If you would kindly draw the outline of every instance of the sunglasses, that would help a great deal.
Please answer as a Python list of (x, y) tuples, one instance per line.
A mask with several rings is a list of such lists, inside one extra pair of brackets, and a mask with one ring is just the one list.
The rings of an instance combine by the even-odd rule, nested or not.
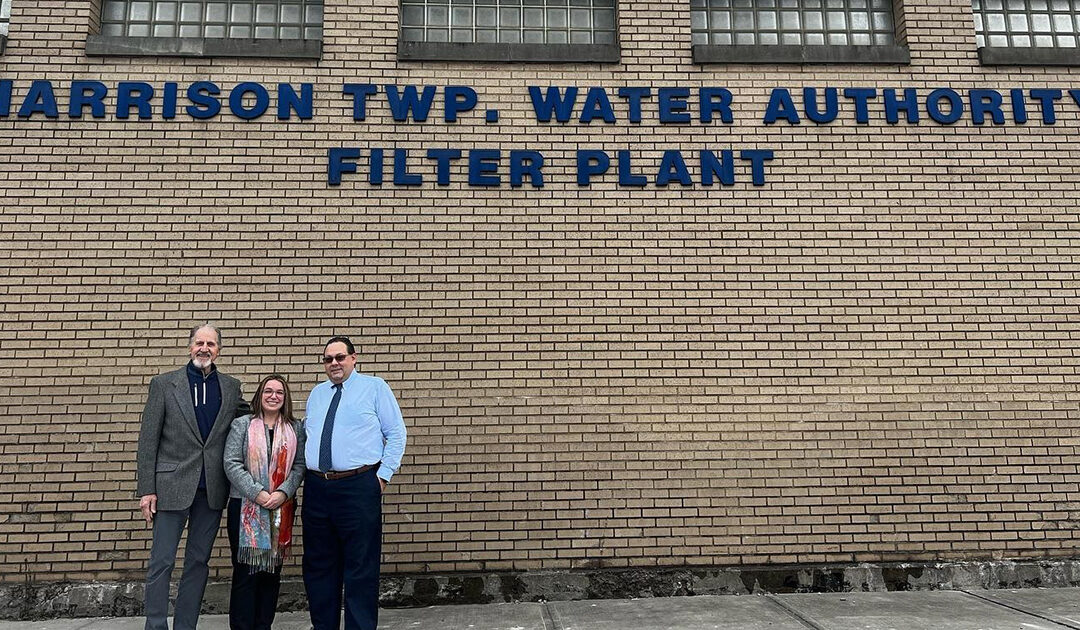
[(342, 363), (351, 355), (347, 354), (338, 354), (334, 356), (322, 356), (322, 362), (327, 365), (328, 365), (334, 362)]

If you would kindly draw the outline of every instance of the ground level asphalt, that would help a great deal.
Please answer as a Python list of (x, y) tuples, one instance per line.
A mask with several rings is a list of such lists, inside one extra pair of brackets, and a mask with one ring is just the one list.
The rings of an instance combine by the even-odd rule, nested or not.
[[(1080, 629), (1080, 588), (992, 590), (705, 596), (623, 600), (600, 600), (448, 606), (408, 609), (383, 609), (380, 621), (380, 630), (807, 630), (1045, 630)], [(20, 622), (0, 621), (0, 630), (142, 630), (143, 618), (87, 618)], [(279, 613), (274, 630), (308, 630), (310, 626), (306, 613)], [(201, 630), (228, 630), (227, 616), (213, 615), (201, 618)]]

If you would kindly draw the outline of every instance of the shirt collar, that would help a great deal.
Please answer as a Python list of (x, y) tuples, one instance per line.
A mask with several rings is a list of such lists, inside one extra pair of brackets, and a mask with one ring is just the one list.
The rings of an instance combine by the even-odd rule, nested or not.
[[(356, 377), (357, 373), (354, 368), (350, 373), (346, 379), (341, 383), (343, 390), (349, 387), (349, 383)], [(328, 379), (327, 383), (328, 382), (332, 388), (336, 385)]]

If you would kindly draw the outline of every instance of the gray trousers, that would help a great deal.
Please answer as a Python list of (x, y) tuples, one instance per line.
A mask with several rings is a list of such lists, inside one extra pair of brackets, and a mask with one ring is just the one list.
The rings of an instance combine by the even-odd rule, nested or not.
[(209, 509), (205, 490), (197, 490), (192, 506), (185, 510), (167, 511), (159, 510), (154, 518), (152, 547), (148, 567), (145, 591), (145, 630), (169, 630), (167, 625), (170, 582), (179, 544), (185, 525), (188, 524), (188, 536), (184, 556), (183, 569), (175, 605), (173, 630), (195, 630), (209, 573), (208, 562), (220, 525), (222, 511)]

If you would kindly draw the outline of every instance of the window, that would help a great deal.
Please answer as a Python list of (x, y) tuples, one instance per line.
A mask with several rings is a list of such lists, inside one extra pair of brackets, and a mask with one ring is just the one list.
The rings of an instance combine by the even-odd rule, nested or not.
[[(691, 0), (691, 21), (692, 39), (696, 61), (781, 62), (811, 62), (848, 61), (864, 63), (907, 63), (907, 50), (896, 46), (892, 0)], [(734, 47), (748, 47), (741, 51)]]
[[(402, 0), (399, 57), (410, 59), (434, 59), (504, 61), (618, 61), (615, 0)], [(605, 59), (591, 59), (604, 52)]]
[(857, 45), (892, 44), (894, 31), (892, 15), (891, 0), (695, 0), (692, 4), (693, 43), (730, 44)]
[(1034, 63), (1042, 65), (1080, 65), (1080, 0), (972, 0), (972, 5), (977, 45), (984, 63)]
[(135, 37), (184, 37), (286, 39), (321, 39), (322, 1), (270, 2), (243, 1), (221, 2), (205, 2), (105, 0), (102, 14), (102, 34)]
[[(102, 0), (100, 35), (88, 41), (88, 54), (138, 54), (142, 49), (147, 54), (182, 54), (235, 56), (312, 56), (303, 52), (321, 48), (323, 12), (323, 0)], [(99, 52), (97, 44), (120, 44), (120, 50)]]
[(9, 32), (10, 13), (11, 5), (11, 0), (0, 0), (0, 54), (5, 53)]
[(570, 4), (565, 0), (555, 0), (528, 2), (501, 0), (469, 0), (464, 2), (448, 0), (405, 0), (402, 4), (402, 38), (407, 41), (485, 43), (615, 44), (615, 17), (614, 0), (576, 0)]

